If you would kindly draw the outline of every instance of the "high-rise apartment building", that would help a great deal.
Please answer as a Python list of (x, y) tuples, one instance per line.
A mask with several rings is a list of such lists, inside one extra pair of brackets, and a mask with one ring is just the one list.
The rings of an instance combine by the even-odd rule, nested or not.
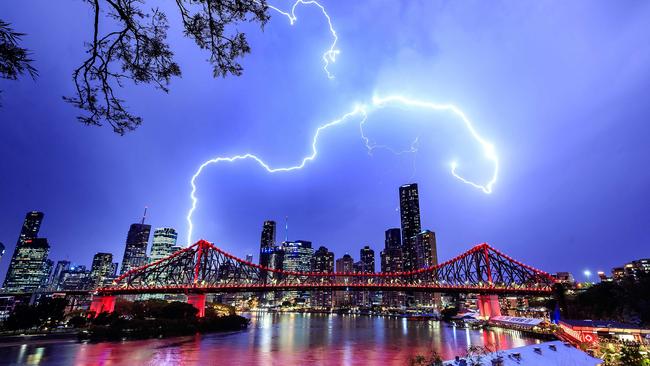
[(415, 240), (415, 269), (422, 269), (438, 265), (437, 248), (435, 232), (428, 230), (426, 230), (416, 235)]
[(131, 225), (127, 236), (124, 254), (122, 263), (121, 274), (146, 264), (147, 262), (147, 248), (150, 234), (151, 226), (143, 223), (145, 222), (145, 216), (140, 223), (135, 223)]
[(415, 183), (404, 185), (399, 188), (400, 202), (400, 210), (403, 254), (404, 264), (404, 271), (414, 270), (416, 257), (415, 248), (415, 237), (421, 230), (418, 185)]
[[(387, 273), (401, 272), (404, 270), (403, 259), (403, 253), (401, 243), (400, 229), (396, 228), (385, 230), (385, 249), (380, 253), (381, 259), (381, 271)], [(404, 302), (404, 292), (384, 291), (382, 295), (382, 300), (384, 305), (390, 307), (397, 308), (402, 306)]]
[(61, 279), (62, 273), (70, 268), (71, 262), (67, 260), (58, 260), (53, 272), (49, 279), (49, 283), (48, 287), (52, 290), (58, 290)]
[(178, 235), (175, 229), (170, 227), (156, 228), (154, 231), (151, 249), (149, 257), (149, 262), (154, 262), (169, 256), (174, 253), (174, 249), (176, 245)]

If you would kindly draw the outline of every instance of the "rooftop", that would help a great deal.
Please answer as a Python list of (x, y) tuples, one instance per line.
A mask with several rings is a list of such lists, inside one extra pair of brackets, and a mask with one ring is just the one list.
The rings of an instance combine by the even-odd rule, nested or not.
[[(591, 366), (603, 365), (603, 361), (593, 357), (582, 351), (560, 341), (553, 341), (521, 347), (495, 353), (491, 353), (483, 357), (481, 365), (488, 366), (492, 366), (492, 359), (496, 359), (499, 356), (503, 357), (503, 361), (502, 366)], [(444, 366), (456, 366), (461, 364), (454, 360), (444, 361)]]

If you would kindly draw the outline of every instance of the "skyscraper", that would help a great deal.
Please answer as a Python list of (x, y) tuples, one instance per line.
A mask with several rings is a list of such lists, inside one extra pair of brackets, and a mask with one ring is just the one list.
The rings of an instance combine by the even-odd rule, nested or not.
[(375, 273), (375, 255), (374, 250), (371, 249), (370, 246), (364, 246), (360, 251), (360, 260), (362, 268), (361, 269), (363, 273)]
[(26, 240), (31, 239), (37, 238), (44, 215), (42, 212), (32, 211), (27, 213), (20, 233), (18, 241), (17, 246), (22, 245)]
[(428, 230), (426, 230), (416, 235), (415, 242), (415, 269), (421, 269), (434, 266), (438, 264), (436, 239), (435, 232)]
[[(324, 246), (320, 246), (318, 250), (317, 249), (312, 258), (312, 266), (311, 270), (314, 272), (323, 273), (327, 273), (334, 272), (334, 253), (330, 251)], [(332, 290), (320, 290), (318, 291), (312, 291), (311, 296), (311, 306), (318, 308), (328, 308), (332, 307)]]
[(177, 239), (178, 234), (174, 228), (166, 227), (158, 228), (154, 230), (152, 245), (150, 254), (149, 258), (149, 262), (154, 262), (164, 258), (172, 254), (176, 245)]
[(96, 253), (93, 258), (90, 274), (91, 279), (93, 287), (98, 287), (106, 284), (112, 278), (114, 274), (113, 269), (113, 255), (110, 253)]
[(404, 263), (404, 270), (409, 271), (415, 269), (415, 262), (416, 258), (415, 247), (415, 237), (421, 230), (419, 199), (418, 187), (416, 183), (404, 185), (399, 188), (400, 202), (400, 209), (402, 236), (402, 240)]
[[(392, 228), (385, 231), (385, 249), (380, 253), (381, 259), (381, 271), (387, 273), (400, 272), (404, 270), (403, 261), (403, 255), (400, 236), (400, 229), (396, 228)], [(383, 291), (383, 305), (391, 307), (402, 307), (404, 300), (404, 292), (387, 291)]]
[(270, 267), (270, 261), (273, 250), (275, 245), (276, 235), (276, 221), (266, 220), (263, 225), (263, 229), (261, 234), (260, 249), (259, 264), (266, 267)]
[(51, 263), (47, 259), (50, 247), (46, 238), (25, 238), (21, 245), (16, 247), (5, 279), (4, 286), (5, 290), (11, 292), (28, 292), (39, 288), (45, 285), (51, 268)]
[[(144, 215), (141, 223), (135, 223), (131, 225), (127, 236), (121, 271), (120, 273), (122, 274), (130, 270), (146, 264), (147, 260), (147, 249), (151, 226), (144, 223), (145, 219)], [(145, 214), (146, 216), (146, 208), (145, 210)]]
[[(354, 260), (347, 252), (344, 256), (336, 260), (336, 272), (354, 272)], [(334, 297), (335, 295), (335, 302), (337, 307), (346, 306), (352, 306), (352, 297), (350, 292), (344, 290), (342, 291), (336, 291)], [(341, 283), (348, 283), (349, 277), (339, 276), (335, 279)]]
[(0, 241), (0, 262), (5, 253), (5, 248), (4, 243), (3, 245)]
[(59, 260), (57, 262), (52, 275), (49, 281), (49, 288), (52, 290), (58, 290), (63, 272), (68, 270), (71, 266), (71, 262), (67, 260)]
[(46, 238), (37, 238), (44, 215), (42, 212), (34, 211), (27, 213), (20, 232), (5, 279), (3, 287), (8, 291), (16, 292), (33, 290), (45, 285), (51, 268), (51, 264), (47, 258), (50, 247)]

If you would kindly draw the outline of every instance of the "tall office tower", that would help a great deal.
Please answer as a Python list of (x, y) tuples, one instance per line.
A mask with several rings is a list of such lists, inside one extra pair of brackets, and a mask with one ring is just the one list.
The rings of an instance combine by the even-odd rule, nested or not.
[[(36, 239), (39, 231), (44, 214), (42, 212), (32, 211), (26, 214), (16, 246), (14, 250), (3, 286), (7, 289), (11, 287), (19, 286), (10, 291), (19, 291), (20, 287), (24, 285), (23, 280), (16, 278), (16, 274), (22, 271), (16, 272), (16, 266), (20, 264), (24, 266), (26, 258), (27, 252), (32, 252), (32, 250), (22, 251), (19, 249), (28, 242), (33, 250), (36, 243), (32, 239)], [(41, 265), (43, 265), (48, 254), (46, 254)]]
[(282, 269), (286, 271), (309, 272), (311, 269), (311, 260), (314, 252), (310, 241), (299, 240), (295, 241), (282, 242), (282, 248), (284, 251), (284, 255)]
[[(415, 269), (422, 269), (435, 266), (438, 264), (437, 255), (437, 248), (435, 232), (426, 230), (416, 235), (415, 242), (415, 252), (416, 254)], [(414, 297), (415, 303), (419, 306), (429, 307), (439, 305), (441, 299), (440, 294), (422, 293), (416, 293)]]
[(70, 268), (72, 262), (65, 260), (61, 260), (57, 262), (53, 272), (52, 276), (50, 276), (49, 285), (48, 287), (52, 290), (58, 290), (61, 279), (62, 273)]
[(399, 188), (401, 225), (402, 235), (402, 242), (404, 261), (404, 270), (409, 271), (414, 270), (416, 257), (414, 248), (415, 242), (415, 237), (421, 230), (419, 202), (418, 187), (416, 183), (404, 185)]
[(397, 248), (401, 249), (402, 248), (401, 241), (401, 232), (400, 228), (390, 228), (385, 231), (385, 247), (386, 249), (393, 248)]
[(175, 229), (168, 227), (158, 228), (154, 230), (153, 239), (149, 258), (149, 262), (154, 262), (164, 258), (171, 255), (174, 251), (173, 249), (176, 245), (178, 235)]
[[(344, 256), (336, 260), (336, 272), (350, 273), (354, 272), (354, 260), (347, 252)], [(337, 307), (347, 307), (353, 305), (353, 299), (352, 294), (348, 291), (345, 290), (341, 291), (336, 291), (334, 295), (334, 302)], [(344, 283), (348, 283), (351, 279), (347, 277), (343, 276), (337, 276), (336, 278), (337, 282)]]
[[(404, 270), (403, 259), (403, 253), (401, 243), (400, 229), (396, 228), (392, 228), (385, 231), (385, 249), (380, 253), (381, 261), (381, 272), (389, 273), (400, 272)], [(403, 306), (404, 301), (404, 292), (384, 291), (382, 295), (383, 304), (386, 306), (395, 308)]]
[(362, 273), (375, 273), (375, 255), (374, 251), (368, 246), (364, 246), (360, 251), (360, 261), (362, 264)]
[(146, 215), (146, 208), (145, 211), (145, 215), (140, 223), (135, 223), (131, 225), (127, 236), (126, 244), (122, 263), (121, 274), (146, 264), (147, 260), (147, 249), (151, 227), (150, 225), (144, 224)]
[(39, 288), (45, 285), (51, 268), (51, 262), (48, 262), (48, 257), (50, 247), (46, 238), (34, 238), (32, 239), (25, 239), (22, 244), (16, 247), (5, 279), (4, 286), (5, 290), (9, 292), (28, 292)]
[[(329, 273), (334, 272), (334, 253), (330, 251), (324, 246), (320, 246), (318, 250), (317, 249), (312, 257), (312, 266), (311, 271), (319, 273)], [(311, 306), (315, 308), (332, 308), (332, 290), (322, 290), (320, 291), (312, 291), (311, 296)]]
[(82, 265), (78, 266), (70, 266), (70, 268), (66, 270), (61, 273), (61, 279), (59, 285), (59, 290), (68, 291), (72, 291), (87, 290), (91, 289), (92, 285), (91, 272), (87, 270), (86, 266)]
[(113, 255), (110, 253), (96, 253), (93, 258), (90, 274), (93, 289), (107, 284), (113, 277)]
[(421, 269), (434, 266), (438, 264), (436, 239), (435, 232), (428, 230), (426, 230), (416, 235), (415, 244), (416, 261), (415, 262), (415, 269)]
[(276, 221), (266, 220), (263, 225), (263, 229), (261, 234), (260, 249), (259, 264), (266, 267), (270, 267), (270, 260), (272, 253), (274, 249), (276, 237)]
[(42, 212), (32, 211), (27, 213), (18, 239), (17, 246), (22, 245), (26, 240), (31, 239), (37, 238), (44, 215)]

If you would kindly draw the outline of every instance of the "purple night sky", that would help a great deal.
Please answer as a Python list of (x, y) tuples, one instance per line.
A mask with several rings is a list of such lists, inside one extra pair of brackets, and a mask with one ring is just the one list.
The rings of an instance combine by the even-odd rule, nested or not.
[[(148, 223), (155, 227), (172, 226), (179, 230), (179, 242), (186, 243), (191, 176), (203, 161), (215, 157), (254, 152), (273, 166), (294, 165), (310, 153), (312, 135), (318, 126), (337, 118), (374, 95), (400, 94), (426, 101), (455, 104), (463, 110), (483, 137), (494, 144), (501, 163), (499, 179), (490, 196), (456, 179), (449, 172), (448, 161), (459, 156), (464, 175), (482, 183), (489, 180), (492, 167), (481, 158), (479, 147), (451, 114), (393, 108), (371, 115), (365, 132), (378, 143), (399, 150), (407, 150), (415, 137), (420, 136), (418, 154), (393, 155), (385, 149), (369, 154), (359, 134), (358, 120), (326, 131), (321, 137), (318, 158), (298, 172), (269, 174), (250, 161), (208, 167), (197, 181), (200, 202), (194, 215), (194, 239), (201, 237), (236, 255), (257, 254), (263, 220), (289, 218), (289, 237), (327, 246), (339, 257), (348, 252), (358, 259), (360, 247), (370, 244), (379, 256), (385, 229), (399, 226), (398, 186), (412, 181), (419, 184), (423, 227), (437, 232), (439, 259), (447, 259), (485, 241), (511, 256), (548, 272), (567, 271), (604, 270), (650, 255), (650, 102), (650, 3), (645, 1), (522, 2), (518, 1), (323, 1), (338, 33), (340, 54), (330, 70), (337, 77), (330, 81), (323, 72), (321, 56), (331, 41), (324, 17), (313, 7), (298, 7), (295, 27), (275, 12), (263, 33), (254, 25), (245, 25), (253, 51), (243, 59), (244, 76), (213, 80), (207, 54), (182, 35), (177, 12), (166, 2), (159, 2), (172, 23), (168, 34), (184, 76), (173, 80), (169, 95), (145, 86), (130, 86), (120, 91), (131, 110), (145, 118), (143, 126), (121, 138), (108, 128), (86, 127), (76, 121), (77, 111), (60, 97), (72, 94), (71, 72), (84, 58), (83, 43), (91, 38), (91, 8), (85, 1), (31, 1), (0, 3), (0, 17), (26, 36), (22, 44), (31, 50), (40, 74), (37, 80), (1, 81), (2, 105), (0, 112), (0, 240), (8, 249), (0, 265), (3, 278), (26, 211), (39, 210), (45, 213), (40, 236), (49, 238), (52, 259), (90, 265), (94, 252), (113, 252), (120, 262), (129, 225), (139, 220), (145, 205), (149, 207)], [(271, 1), (285, 9), (291, 2)]]

